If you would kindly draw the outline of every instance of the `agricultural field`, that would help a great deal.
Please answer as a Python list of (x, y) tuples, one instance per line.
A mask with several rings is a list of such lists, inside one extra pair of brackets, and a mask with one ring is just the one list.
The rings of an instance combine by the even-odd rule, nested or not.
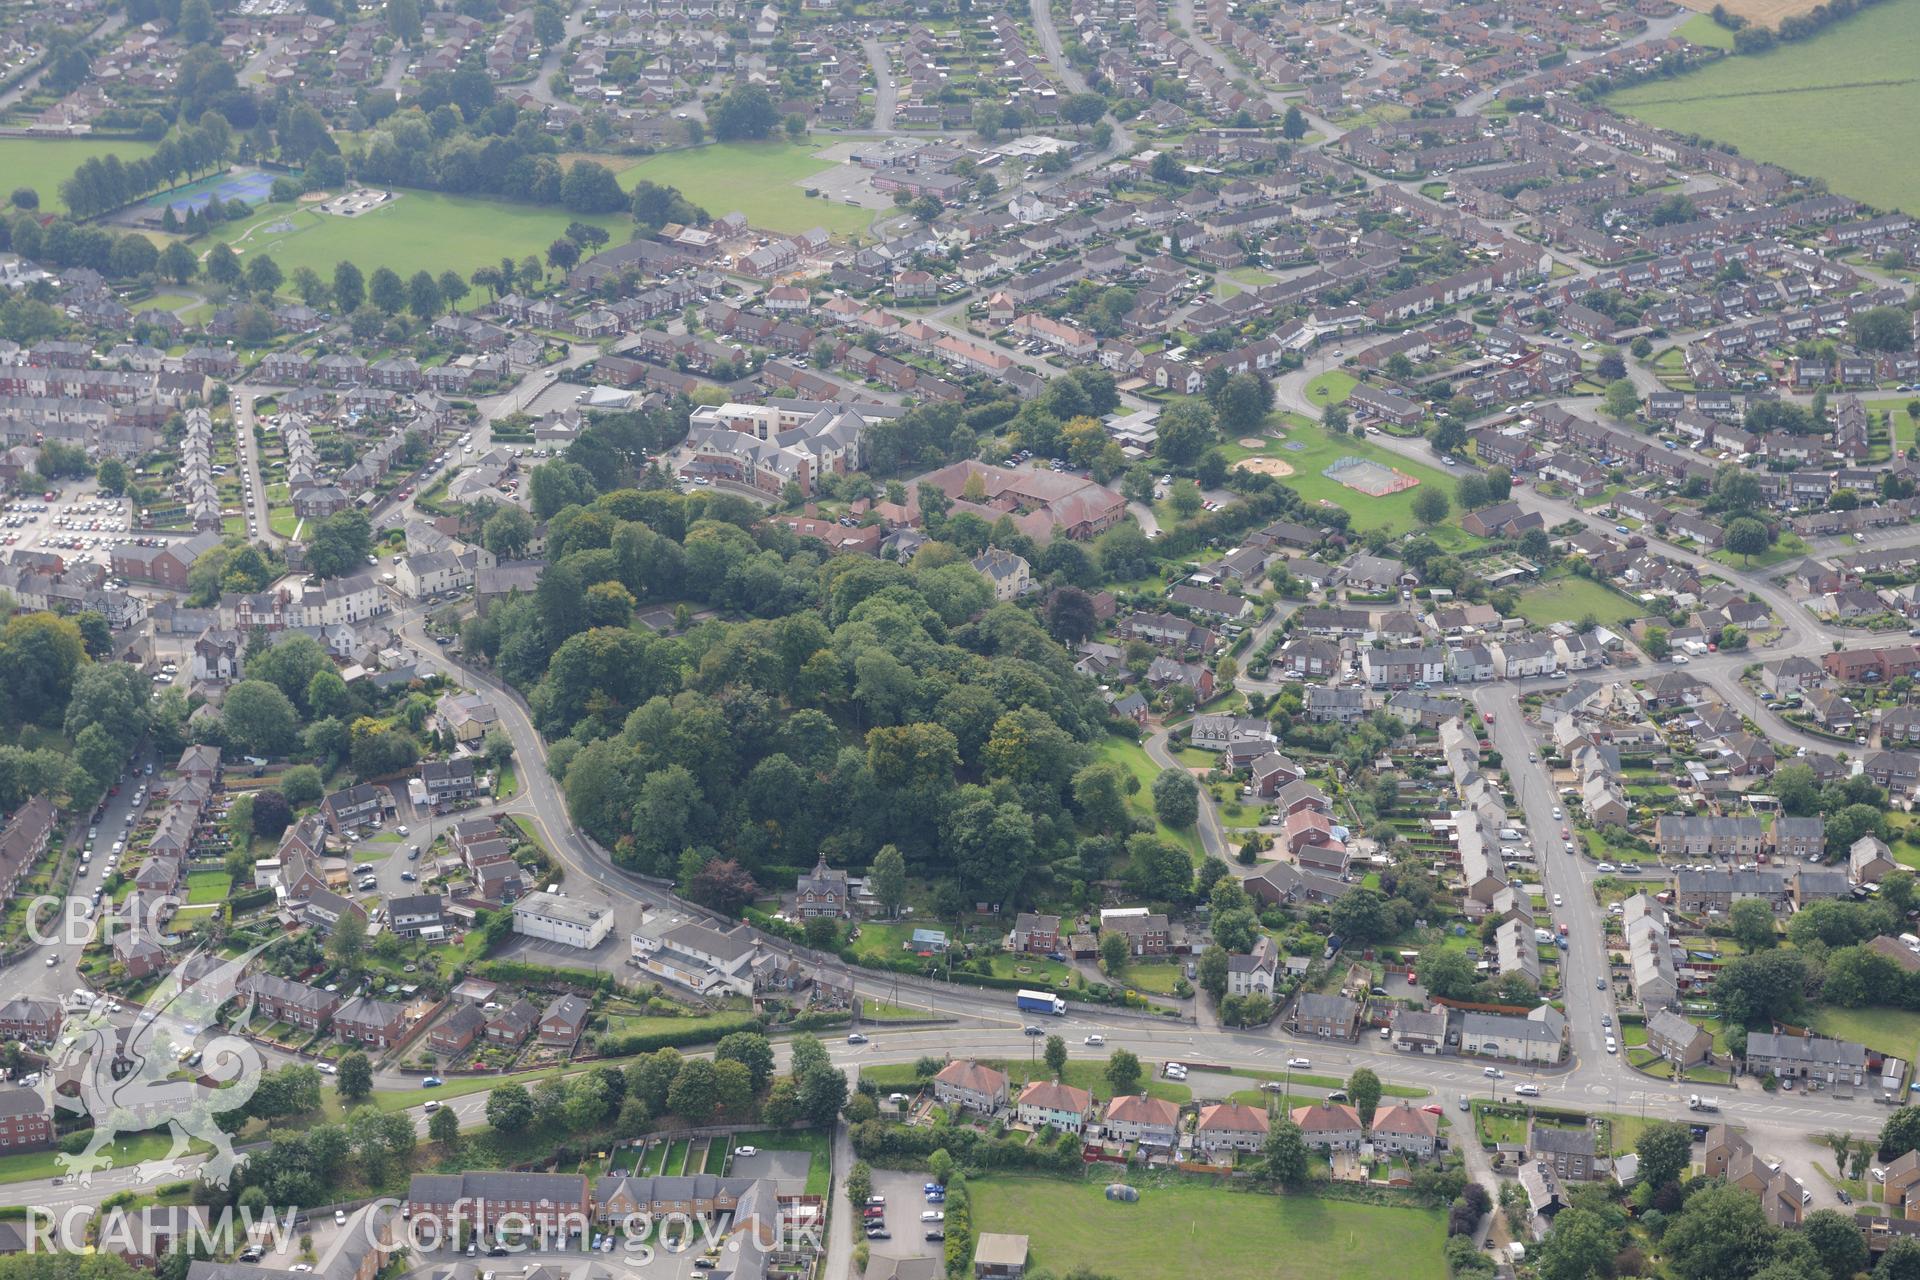
[[(1920, 174), (1911, 163), (1911, 130), (1888, 124), (1920, 118), (1920, 79), (1912, 76), (1910, 52), (1920, 40), (1920, 0), (1888, 0), (1841, 21), (1810, 40), (1782, 46), (1759, 56), (1724, 59), (1673, 79), (1654, 80), (1611, 95), (1608, 105), (1650, 123), (1734, 145), (1743, 154), (1826, 180), (1831, 189), (1884, 208), (1920, 208)], [(1810, 6), (1753, 0), (1758, 8), (1780, 11), (1767, 18), (1748, 11), (1748, 5), (1729, 4), (1730, 9), (1771, 25), (1780, 15)]]
[[(1134, 1204), (1108, 1201), (1098, 1183), (992, 1176), (970, 1180), (975, 1229), (1028, 1235), (1031, 1252), (1029, 1265), (1059, 1275), (1084, 1267), (1121, 1280), (1185, 1280), (1196, 1275), (1338, 1277), (1342, 1280), (1439, 1280), (1444, 1274), (1445, 1215), (1435, 1211), (1291, 1196), (1225, 1192), (1210, 1185), (1148, 1186)], [(1275, 1255), (1276, 1242), (1284, 1242), (1285, 1263)]]
[(1545, 626), (1554, 622), (1576, 622), (1591, 613), (1602, 625), (1615, 625), (1640, 616), (1644, 611), (1627, 599), (1599, 583), (1583, 578), (1569, 576), (1548, 581), (1522, 591), (1519, 597), (1519, 611), (1528, 622), (1536, 626)]
[[(392, 203), (356, 217), (339, 217), (285, 204), (267, 204), (243, 222), (224, 226), (218, 236), (240, 254), (267, 252), (288, 276), (304, 265), (330, 281), (335, 263), (353, 260), (366, 276), (384, 265), (405, 277), (423, 268), (436, 275), (449, 268), (466, 275), (478, 266), (497, 263), (502, 256), (541, 255), (575, 217), (561, 209), (403, 189)], [(578, 219), (607, 228), (614, 243), (625, 242), (634, 224), (625, 214)], [(488, 300), (484, 289), (472, 291), (464, 301), (469, 309)], [(210, 247), (211, 240), (195, 241), (195, 249)]]
[(812, 146), (770, 142), (717, 144), (665, 153), (642, 160), (617, 174), (621, 186), (630, 189), (643, 179), (677, 188), (689, 200), (717, 218), (729, 212), (743, 212), (754, 227), (797, 235), (818, 226), (838, 235), (864, 232), (872, 221), (873, 211), (803, 194), (806, 179), (836, 167), (833, 162), (818, 159)]
[(154, 144), (130, 139), (54, 139), (0, 138), (0, 173), (4, 173), (7, 190), (29, 186), (38, 192), (42, 212), (64, 212), (58, 193), (59, 185), (87, 159), (114, 154), (127, 161), (151, 155)]
[[(1760, 25), (1775, 28), (1782, 18), (1805, 13), (1816, 7), (1818, 0), (1728, 0), (1723, 6), (1729, 13)], [(1683, 0), (1684, 6), (1706, 14), (1715, 6), (1716, 0)]]

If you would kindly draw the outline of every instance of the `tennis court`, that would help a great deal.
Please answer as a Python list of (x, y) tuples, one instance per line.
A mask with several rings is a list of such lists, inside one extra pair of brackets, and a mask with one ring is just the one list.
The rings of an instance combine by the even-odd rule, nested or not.
[(257, 169), (245, 169), (212, 176), (151, 198), (141, 207), (157, 220), (170, 206), (179, 218), (191, 210), (204, 209), (215, 197), (223, 202), (239, 199), (255, 206), (265, 203), (271, 192), (273, 175)]
[(1416, 487), (1420, 481), (1396, 469), (1372, 460), (1347, 454), (1322, 470), (1322, 475), (1370, 497), (1382, 497)]

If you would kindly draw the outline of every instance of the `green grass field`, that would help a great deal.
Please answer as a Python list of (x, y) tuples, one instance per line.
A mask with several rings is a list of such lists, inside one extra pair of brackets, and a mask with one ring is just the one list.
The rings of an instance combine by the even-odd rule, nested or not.
[[(1319, 425), (1277, 416), (1269, 420), (1269, 427), (1278, 437), (1261, 450), (1246, 450), (1231, 442), (1221, 450), (1231, 463), (1247, 456), (1265, 456), (1284, 460), (1295, 472), (1280, 481), (1311, 502), (1340, 507), (1350, 513), (1352, 532), (1362, 533), (1378, 528), (1397, 535), (1422, 528), (1412, 513), (1412, 499), (1418, 487), (1374, 499), (1320, 473), (1341, 457), (1359, 456), (1392, 468), (1425, 484), (1438, 486), (1452, 503), (1456, 476), (1436, 467), (1413, 461), (1359, 436), (1333, 436)], [(1459, 530), (1456, 510), (1431, 531), (1442, 546), (1450, 550), (1465, 550), (1485, 544)], [(1289, 450), (1287, 443), (1304, 447)]]
[(1920, 1011), (1915, 1011), (1881, 1007), (1848, 1009), (1831, 1006), (1820, 1006), (1813, 1019), (1813, 1028), (1822, 1035), (1857, 1042), (1884, 1053), (1912, 1060), (1920, 1041)]
[[(122, 1169), (165, 1157), (172, 1148), (171, 1133), (163, 1130), (142, 1132), (120, 1137), (103, 1149), (109, 1168)], [(0, 1178), (10, 1182), (35, 1180), (62, 1175), (67, 1171), (54, 1149), (0, 1156)], [(194, 1140), (188, 1150), (197, 1154), (210, 1150), (206, 1143)]]
[(975, 1230), (1028, 1235), (1031, 1266), (1058, 1275), (1083, 1267), (1120, 1280), (1189, 1280), (1194, 1276), (1307, 1276), (1357, 1280), (1438, 1280), (1446, 1274), (1442, 1253), (1446, 1222), (1440, 1212), (1293, 1196), (1234, 1193), (1207, 1185), (1154, 1186), (1144, 1190), (1137, 1204), (1106, 1201), (1100, 1183), (985, 1176), (970, 1181)]
[(1650, 81), (1610, 96), (1608, 105), (1650, 123), (1736, 145), (1742, 154), (1826, 180), (1832, 189), (1885, 208), (1920, 208), (1920, 172), (1911, 163), (1911, 130), (1887, 123), (1920, 118), (1920, 81), (1911, 70), (1911, 51), (1920, 40), (1920, 0), (1889, 0), (1841, 21), (1811, 40), (1784, 45), (1760, 56), (1725, 59), (1674, 79)]
[(835, 167), (834, 163), (818, 159), (812, 146), (777, 143), (728, 143), (670, 152), (647, 158), (618, 174), (621, 186), (630, 189), (643, 179), (678, 188), (686, 198), (716, 218), (735, 211), (743, 213), (755, 228), (798, 234), (819, 226), (839, 235), (866, 231), (872, 220), (873, 211), (803, 194), (804, 180)]
[(1673, 35), (1700, 46), (1719, 49), (1730, 52), (1734, 47), (1733, 32), (1715, 21), (1710, 14), (1701, 13), (1695, 15), (1680, 26)]
[(216, 904), (224, 901), (231, 893), (231, 879), (223, 870), (191, 871), (187, 878), (187, 896), (186, 901), (189, 905)]
[[(1119, 764), (1139, 782), (1139, 790), (1126, 798), (1129, 809), (1140, 816), (1154, 818), (1150, 788), (1161, 769), (1148, 757), (1142, 745), (1118, 736), (1108, 736), (1095, 745), (1095, 754), (1098, 762)], [(1156, 819), (1157, 834), (1162, 838), (1179, 844), (1197, 857), (1204, 854), (1196, 828), (1177, 830)]]
[[(423, 268), (435, 274), (450, 268), (464, 275), (480, 265), (496, 264), (502, 256), (541, 255), (575, 217), (560, 209), (403, 189), (394, 202), (359, 217), (343, 218), (282, 204), (263, 205), (254, 216), (223, 228), (218, 237), (241, 254), (267, 252), (289, 278), (297, 267), (309, 267), (328, 280), (338, 261), (353, 260), (367, 276), (383, 265), (406, 277)], [(580, 219), (608, 229), (615, 244), (625, 241), (633, 226), (630, 217), (614, 215)], [(485, 290), (470, 293), (463, 304), (470, 308), (487, 300)], [(268, 227), (285, 222), (293, 229), (269, 232)], [(195, 250), (204, 251), (212, 240), (195, 241)]]
[(1773, 546), (1758, 556), (1748, 557), (1723, 549), (1712, 552), (1708, 558), (1726, 565), (1749, 569), (1759, 569), (1802, 558), (1807, 554), (1807, 544), (1795, 533), (1783, 530)]
[(1526, 620), (1538, 627), (1560, 621), (1575, 622), (1591, 613), (1601, 624), (1616, 624), (1640, 616), (1644, 611), (1626, 598), (1591, 580), (1571, 576), (1542, 583), (1520, 592), (1519, 611)]
[(135, 140), (0, 138), (0, 173), (6, 173), (6, 188), (31, 187), (39, 193), (42, 212), (64, 212), (65, 206), (59, 197), (58, 186), (87, 159), (114, 154), (127, 161), (151, 155), (154, 144)]
[(1317, 376), (1307, 384), (1306, 393), (1310, 400), (1319, 405), (1339, 404), (1345, 401), (1357, 384), (1357, 379), (1341, 370), (1330, 370)]

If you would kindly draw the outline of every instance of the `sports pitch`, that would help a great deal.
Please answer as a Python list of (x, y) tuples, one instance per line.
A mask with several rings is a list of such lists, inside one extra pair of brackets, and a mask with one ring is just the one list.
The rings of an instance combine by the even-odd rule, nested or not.
[(1735, 145), (1742, 154), (1825, 180), (1832, 190), (1884, 208), (1920, 209), (1920, 169), (1911, 160), (1920, 138), (1920, 74), (1914, 70), (1912, 51), (1920, 45), (1920, 0), (1882, 0), (1803, 42), (1780, 46), (1760, 56), (1727, 58), (1675, 78), (1650, 81), (1609, 96), (1607, 105), (1652, 124)]
[[(384, 265), (406, 277), (423, 268), (435, 274), (450, 268), (466, 275), (478, 266), (497, 263), (502, 256), (542, 256), (550, 243), (561, 236), (574, 216), (560, 209), (407, 190), (389, 204), (349, 219), (287, 204), (267, 204), (242, 223), (225, 225), (218, 237), (243, 255), (267, 252), (289, 277), (297, 267), (307, 266), (328, 280), (338, 260), (351, 260), (366, 274)], [(624, 241), (632, 231), (632, 220), (622, 214), (580, 219), (607, 228), (616, 244)], [(210, 244), (211, 240), (195, 241), (196, 249)], [(469, 295), (467, 306), (475, 305), (476, 295)]]
[(215, 175), (152, 197), (140, 206), (159, 214), (170, 206), (177, 216), (183, 216), (191, 210), (204, 208), (217, 197), (223, 204), (237, 198), (254, 207), (266, 202), (272, 190), (273, 175), (257, 169), (243, 168)]
[(89, 158), (118, 155), (123, 162), (151, 155), (154, 144), (133, 140), (0, 138), (0, 171), (8, 191), (18, 187), (31, 187), (40, 195), (41, 210), (48, 212), (63, 212), (64, 206), (59, 197), (59, 185)]
[(836, 163), (817, 158), (815, 146), (770, 142), (717, 144), (651, 156), (618, 173), (619, 184), (630, 191), (642, 179), (677, 188), (689, 200), (717, 218), (731, 212), (742, 212), (753, 227), (796, 235), (820, 226), (839, 236), (867, 231), (874, 211), (804, 194), (805, 180), (836, 168)]

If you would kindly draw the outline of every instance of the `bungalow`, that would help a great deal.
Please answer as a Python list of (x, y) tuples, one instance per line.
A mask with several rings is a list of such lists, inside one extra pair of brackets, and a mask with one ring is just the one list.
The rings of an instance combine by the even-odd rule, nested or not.
[(449, 1057), (464, 1052), (481, 1033), (486, 1023), (486, 1017), (478, 1008), (470, 1004), (463, 1004), (460, 1008), (434, 1026), (428, 1034), (428, 1046), (434, 1053)]

